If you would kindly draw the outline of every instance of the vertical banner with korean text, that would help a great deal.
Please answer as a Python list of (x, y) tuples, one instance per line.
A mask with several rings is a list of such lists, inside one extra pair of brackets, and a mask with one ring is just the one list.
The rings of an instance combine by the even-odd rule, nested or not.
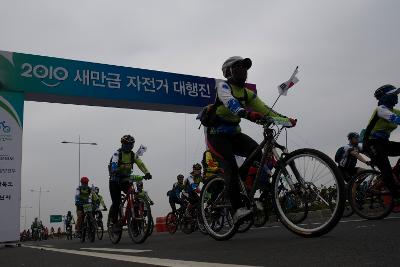
[(20, 219), (21, 183), (22, 144), (24, 94), (17, 92), (8, 92), (0, 90), (0, 215), (0, 243), (5, 242), (19, 241)]

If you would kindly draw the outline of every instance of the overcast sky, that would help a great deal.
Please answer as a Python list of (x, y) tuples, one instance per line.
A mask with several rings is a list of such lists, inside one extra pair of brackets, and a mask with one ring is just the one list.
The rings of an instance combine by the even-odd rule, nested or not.
[[(275, 108), (282, 113), (298, 119), (298, 127), (289, 131), (289, 148), (316, 147), (333, 157), (337, 147), (346, 143), (346, 136), (349, 131), (359, 131), (365, 127), (376, 103), (372, 93), (381, 84), (390, 83), (399, 86), (400, 68), (399, 1), (378, 0), (340, 1), (232, 1), (188, 1), (99, 1), (38, 1), (2, 0), (0, 11), (0, 50), (4, 50), (140, 68), (217, 78), (222, 78), (221, 65), (226, 58), (235, 55), (252, 58), (253, 66), (249, 72), (249, 82), (256, 83), (259, 96), (268, 104), (272, 104), (277, 96), (277, 85), (286, 80), (298, 64), (300, 81), (286, 97), (282, 97)], [(180, 172), (186, 174), (193, 163), (200, 160), (204, 146), (202, 130), (198, 130), (194, 115), (148, 111), (29, 102), (25, 102), (23, 148), (22, 205), (32, 206), (27, 217), (29, 224), (38, 213), (38, 195), (28, 191), (40, 187), (51, 192), (42, 195), (42, 220), (48, 224), (50, 214), (64, 214), (69, 210), (74, 210), (74, 195), (78, 177), (78, 147), (59, 143), (64, 140), (77, 141), (79, 134), (83, 142), (97, 142), (99, 146), (81, 146), (81, 175), (87, 175), (101, 189), (107, 205), (111, 204), (108, 188), (107, 166), (110, 156), (118, 148), (120, 136), (131, 133), (137, 140), (136, 145), (145, 144), (149, 150), (142, 158), (153, 175), (153, 180), (146, 182), (145, 186), (156, 204), (153, 209), (155, 216), (165, 215), (169, 209), (166, 193)], [(260, 141), (262, 135), (259, 126), (244, 122), (243, 131)], [(395, 134), (393, 138), (398, 140), (399, 134)]]

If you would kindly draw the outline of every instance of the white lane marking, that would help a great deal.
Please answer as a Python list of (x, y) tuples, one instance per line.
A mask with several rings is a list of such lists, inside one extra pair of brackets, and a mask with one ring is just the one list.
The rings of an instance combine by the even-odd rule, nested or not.
[(48, 247), (55, 247), (52, 245), (43, 245), (41, 246)]
[(365, 228), (369, 228), (377, 226), (373, 224), (371, 225), (362, 225), (356, 226), (356, 229)]
[[(353, 222), (360, 222), (369, 221), (366, 219), (354, 219), (350, 220), (343, 220), (339, 221), (342, 223)], [(391, 216), (393, 217), (388, 217), (384, 218), (384, 220), (391, 219), (400, 219), (400, 217), (395, 217)]]
[[(341, 220), (340, 223), (357, 222), (361, 222), (370, 221), (366, 219), (350, 219), (348, 220)], [(269, 226), (255, 227), (251, 228), (251, 230), (261, 229), (276, 228), (281, 228), (281, 226), (279, 225), (273, 225)], [(400, 219), (400, 217), (393, 216), (391, 217), (387, 217), (382, 220), (395, 219)], [(301, 226), (305, 226), (308, 224), (298, 224)], [(311, 223), (317, 225), (322, 223)]]
[(243, 265), (227, 264), (204, 262), (189, 261), (179, 260), (167, 259), (144, 257), (123, 255), (104, 253), (92, 252), (73, 250), (62, 249), (50, 248), (34, 246), (23, 246), (25, 247), (50, 251), (77, 255), (94, 257), (113, 260), (128, 262), (147, 264), (152, 265), (172, 267), (254, 267), (256, 266)]
[(79, 248), (82, 250), (100, 251), (116, 252), (127, 253), (137, 253), (150, 252), (153, 250), (144, 250), (126, 249), (122, 249), (104, 248)]

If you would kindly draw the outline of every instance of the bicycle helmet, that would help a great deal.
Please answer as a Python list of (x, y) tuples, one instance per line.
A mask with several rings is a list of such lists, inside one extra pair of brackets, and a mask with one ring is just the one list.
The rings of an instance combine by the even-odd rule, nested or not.
[(347, 136), (348, 140), (351, 140), (353, 138), (359, 138), (359, 134), (355, 132), (350, 132)]
[(121, 143), (124, 144), (131, 144), (135, 143), (135, 141), (134, 137), (133, 137), (130, 135), (124, 135), (121, 139)]
[(247, 69), (250, 69), (252, 65), (252, 62), (250, 58), (243, 58), (239, 56), (234, 56), (232, 57), (231, 57), (226, 60), (225, 61), (222, 66), (222, 71), (225, 78), (230, 78), (229, 76), (228, 69), (229, 69), (235, 65), (240, 63), (244, 65)]
[(180, 173), (177, 177), (177, 180), (183, 180), (184, 178), (185, 177), (181, 174)]
[(388, 95), (392, 95), (399, 94), (400, 90), (400, 88), (396, 89), (397, 88), (392, 85), (388, 84), (382, 86), (375, 90), (374, 97), (379, 100), (382, 96)]
[(202, 166), (198, 163), (197, 163), (193, 165), (193, 170), (201, 170), (202, 168)]
[(87, 177), (83, 177), (80, 179), (81, 183), (81, 184), (86, 185), (88, 185), (89, 181), (89, 178)]

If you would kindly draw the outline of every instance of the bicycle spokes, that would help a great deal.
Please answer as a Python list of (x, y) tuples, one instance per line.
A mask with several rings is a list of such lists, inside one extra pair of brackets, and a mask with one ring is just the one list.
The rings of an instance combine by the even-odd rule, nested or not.
[(323, 229), (333, 221), (337, 220), (337, 214), (342, 212), (342, 203), (344, 194), (343, 183), (340, 179), (340, 175), (337, 175), (337, 169), (333, 162), (322, 153), (311, 149), (305, 149), (287, 157), (285, 161), (279, 166), (275, 174), (274, 179), (275, 202), (278, 212), (288, 228), (293, 231), (302, 235), (313, 234), (318, 233), (320, 229)]

